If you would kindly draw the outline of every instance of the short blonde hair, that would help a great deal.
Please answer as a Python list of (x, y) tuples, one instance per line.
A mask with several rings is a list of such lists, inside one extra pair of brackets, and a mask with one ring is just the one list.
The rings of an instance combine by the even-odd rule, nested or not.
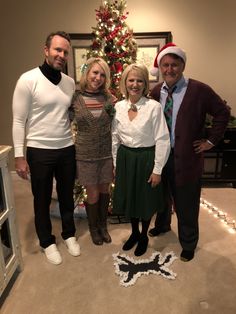
[(128, 92), (126, 86), (126, 82), (128, 75), (131, 71), (137, 71), (141, 76), (145, 83), (145, 87), (143, 92), (143, 96), (147, 96), (149, 92), (149, 74), (147, 69), (146, 66), (145, 66), (141, 64), (129, 64), (124, 70), (121, 77), (120, 84), (120, 92), (124, 95), (127, 100), (128, 98)]
[(104, 84), (100, 87), (100, 90), (107, 94), (108, 92), (109, 94), (110, 82), (110, 69), (107, 63), (101, 58), (96, 57), (92, 57), (87, 60), (85, 64), (83, 64), (82, 69), (82, 74), (79, 85), (81, 91), (83, 92), (86, 90), (87, 84), (87, 78), (88, 74), (92, 68), (94, 64), (99, 64), (104, 71), (105, 73), (105, 80)]

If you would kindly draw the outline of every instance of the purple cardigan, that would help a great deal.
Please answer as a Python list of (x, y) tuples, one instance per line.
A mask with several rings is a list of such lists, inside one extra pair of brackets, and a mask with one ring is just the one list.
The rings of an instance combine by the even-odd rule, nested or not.
[[(193, 146), (193, 142), (203, 138), (205, 133), (204, 131), (205, 127), (206, 114), (210, 114), (213, 118), (211, 131), (209, 133), (208, 140), (211, 141), (215, 146), (223, 136), (229, 119), (230, 113), (229, 109), (222, 99), (215, 93), (211, 87), (201, 82), (189, 78), (188, 86), (184, 97), (177, 115), (175, 130), (175, 143), (174, 152), (176, 185), (180, 186), (187, 183), (196, 181), (202, 176), (203, 168), (203, 153), (195, 154)], [(160, 90), (163, 83), (160, 83), (154, 87), (150, 94), (151, 97), (158, 101), (160, 98)]]

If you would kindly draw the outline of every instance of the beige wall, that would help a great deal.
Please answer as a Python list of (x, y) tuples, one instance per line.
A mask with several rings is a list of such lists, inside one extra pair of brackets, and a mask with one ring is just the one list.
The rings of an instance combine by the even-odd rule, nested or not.
[[(187, 54), (187, 64), (185, 72), (186, 76), (198, 79), (212, 86), (232, 108), (232, 113), (236, 116), (236, 85), (235, 81), (236, 61), (236, 20), (235, 15), (236, 5), (234, 0), (217, 1), (213, 0), (171, 0), (167, 1), (153, 0), (127, 0), (127, 9), (129, 15), (126, 21), (135, 32), (145, 32), (172, 31), (173, 41), (186, 50)], [(23, 0), (19, 1), (1, 0), (0, 24), (1, 40), (1, 67), (0, 102), (1, 109), (0, 122), (1, 127), (0, 138), (0, 144), (12, 145), (11, 134), (11, 105), (12, 95), (16, 81), (20, 74), (42, 63), (43, 59), (43, 46), (46, 35), (52, 31), (61, 29), (71, 33), (91, 33), (91, 27), (96, 26), (95, 11), (103, 1), (99, 0), (62, 0), (43, 0), (39, 1)]]

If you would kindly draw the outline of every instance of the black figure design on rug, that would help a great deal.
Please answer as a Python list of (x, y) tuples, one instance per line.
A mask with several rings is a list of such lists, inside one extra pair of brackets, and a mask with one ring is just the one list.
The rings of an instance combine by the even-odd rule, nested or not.
[(160, 275), (168, 279), (175, 279), (176, 275), (173, 271), (168, 268), (173, 262), (177, 258), (173, 252), (166, 253), (163, 257), (160, 252), (154, 252), (149, 259), (138, 260), (134, 260), (133, 258), (123, 254), (120, 255), (119, 253), (113, 254), (115, 269), (115, 273), (120, 276), (120, 284), (126, 287), (133, 285), (140, 276), (143, 275), (155, 274)]

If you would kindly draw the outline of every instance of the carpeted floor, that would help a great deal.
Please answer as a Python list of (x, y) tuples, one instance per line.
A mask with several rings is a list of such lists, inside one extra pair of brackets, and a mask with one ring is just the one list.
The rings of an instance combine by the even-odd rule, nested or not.
[[(121, 249), (122, 244), (129, 234), (129, 224), (110, 224), (109, 228), (112, 238), (112, 244), (105, 244), (100, 247), (93, 245), (89, 236), (86, 219), (76, 218), (77, 235), (81, 245), (81, 256), (73, 257), (68, 254), (60, 235), (60, 219), (53, 218), (53, 229), (57, 239), (58, 246), (63, 258), (63, 263), (58, 266), (49, 264), (40, 250), (34, 229), (32, 203), (32, 198), (29, 183), (18, 178), (13, 173), (13, 182), (20, 240), (24, 264), (24, 270), (15, 277), (15, 281), (8, 293), (2, 296), (0, 313), (5, 314), (125, 314), (150, 314), (154, 313), (165, 314), (197, 314), (201, 313), (222, 314), (236, 314), (236, 234), (229, 233), (229, 228), (205, 208), (201, 208), (200, 219), (200, 239), (195, 258), (187, 264), (177, 259), (168, 267), (177, 275), (173, 280), (152, 274), (138, 278), (134, 285), (126, 286), (120, 285), (120, 278), (115, 272), (113, 254), (117, 253), (124, 254)], [(202, 189), (202, 198), (210, 202), (236, 220), (236, 189), (229, 187), (206, 188)], [(150, 238), (148, 251), (141, 259), (148, 259), (157, 251), (164, 255), (172, 250), (178, 258), (181, 250), (177, 237), (176, 217), (174, 213), (173, 218), (172, 231), (157, 238)], [(124, 253), (131, 258), (135, 258), (132, 251)]]

